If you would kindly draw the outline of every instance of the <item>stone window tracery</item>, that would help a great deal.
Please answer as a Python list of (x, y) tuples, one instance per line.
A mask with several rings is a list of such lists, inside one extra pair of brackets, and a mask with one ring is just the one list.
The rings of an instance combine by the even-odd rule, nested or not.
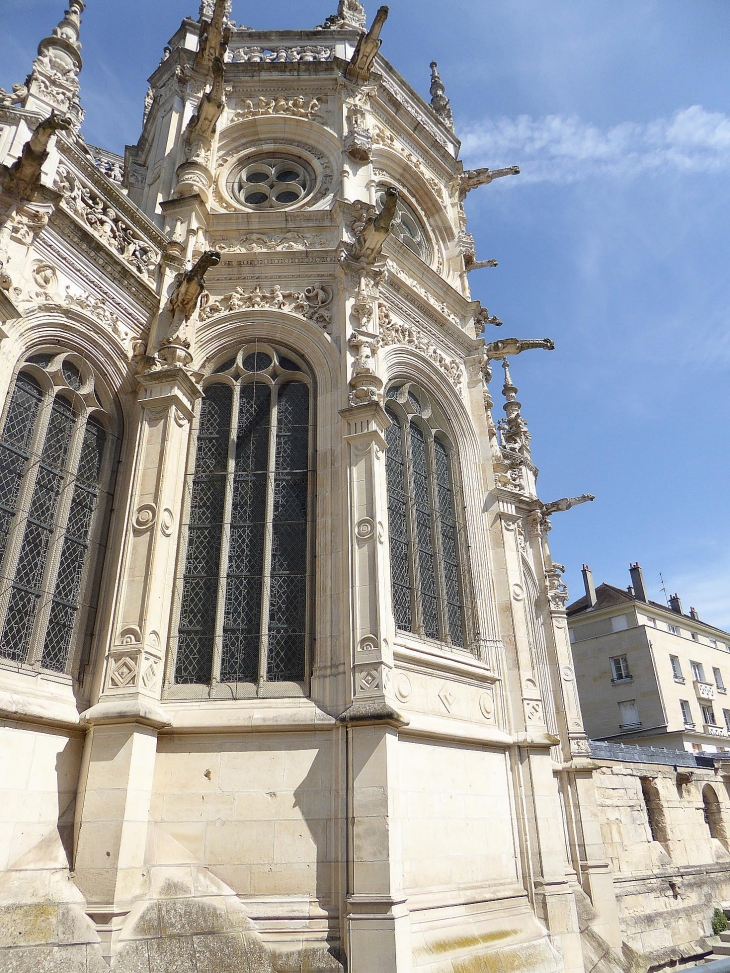
[(174, 676), (176, 685), (248, 684), (250, 695), (276, 687), (283, 691), (306, 681), (308, 648), (311, 445), (311, 380), (304, 365), (273, 346), (260, 344), (245, 347), (214, 370), (205, 388), (198, 421), (194, 467), (190, 474), (186, 524), (187, 545), (180, 594)]
[(427, 395), (411, 383), (392, 386), (386, 395), (386, 408), (391, 424), (386, 433), (388, 448), (386, 455), (393, 608), (397, 628), (462, 648), (466, 644), (461, 547), (462, 525), (457, 515), (457, 493), (455, 481), (455, 451), (436, 421)]
[(22, 364), (9, 397), (0, 442), (0, 658), (61, 673), (72, 673), (77, 665), (84, 636), (92, 630), (98, 586), (93, 577), (101, 569), (103, 556), (104, 509), (109, 499), (111, 420), (96, 398), (96, 377), (87, 363), (73, 353), (57, 350), (32, 355)]
[(287, 208), (303, 201), (311, 194), (315, 184), (315, 179), (310, 167), (300, 160), (284, 155), (266, 155), (247, 160), (245, 165), (240, 171), (233, 184), (233, 193), (238, 201), (255, 210), (275, 208)]

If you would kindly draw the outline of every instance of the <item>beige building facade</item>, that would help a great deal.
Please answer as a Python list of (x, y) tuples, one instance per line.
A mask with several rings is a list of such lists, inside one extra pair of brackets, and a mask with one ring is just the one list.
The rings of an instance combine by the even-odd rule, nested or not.
[(730, 751), (730, 701), (727, 690), (730, 681), (730, 634), (701, 621), (694, 607), (685, 615), (678, 595), (672, 595), (667, 606), (648, 600), (640, 565), (631, 565), (631, 584), (626, 590), (605, 584), (596, 587), (589, 567), (583, 566), (586, 595), (568, 607), (568, 620), (579, 694), (587, 732), (592, 739), (611, 739), (703, 753)]
[[(225, 0), (203, 0), (198, 20), (184, 19), (151, 77), (140, 140), (121, 157), (79, 139), (82, 0), (72, 0), (60, 24), (42, 40), (28, 81), (0, 94), (0, 548), (0, 969), (24, 971), (464, 973), (475, 970), (612, 971), (665, 965), (706, 953), (712, 902), (730, 896), (720, 825), (730, 806), (719, 774), (711, 835), (693, 796), (676, 814), (676, 848), (700, 835), (694, 860), (712, 863), (711, 884), (668, 901), (667, 882), (691, 857), (656, 849), (634, 774), (591, 754), (582, 721), (565, 611), (567, 590), (548, 547), (549, 516), (589, 497), (543, 503), (509, 360), (552, 341), (481, 338), (496, 319), (469, 295), (468, 272), (478, 265), (463, 208), (468, 192), (517, 170), (464, 170), (443, 84), (434, 63), (430, 103), (423, 101), (378, 51), (387, 8), (369, 23), (358, 0), (344, 0), (325, 24), (308, 31), (261, 32), (235, 26)], [(497, 426), (489, 384), (496, 363), (503, 372), (504, 417)], [(621, 843), (642, 842), (642, 859), (622, 858)], [(628, 895), (643, 895), (640, 930)]]

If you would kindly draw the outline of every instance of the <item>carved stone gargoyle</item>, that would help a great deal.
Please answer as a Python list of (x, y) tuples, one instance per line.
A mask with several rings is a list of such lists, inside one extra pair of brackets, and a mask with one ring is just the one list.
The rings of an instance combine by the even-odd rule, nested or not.
[(217, 124), (225, 107), (224, 88), (224, 63), (220, 57), (214, 57), (212, 64), (213, 82), (210, 90), (205, 92), (202, 97), (197, 111), (188, 124), (185, 134), (186, 141), (201, 140), (210, 141), (215, 133)]
[(346, 74), (347, 80), (355, 84), (365, 84), (369, 81), (377, 54), (381, 46), (380, 33), (389, 13), (389, 8), (385, 6), (380, 6), (370, 30), (365, 34), (361, 35), (352, 58), (347, 67)]
[(482, 168), (474, 170), (466, 170), (459, 178), (459, 192), (460, 198), (463, 202), (469, 192), (483, 185), (487, 185), (495, 179), (511, 175), (516, 175), (520, 174), (520, 166), (512, 166), (510, 167), (496, 169)]
[(19, 199), (33, 201), (41, 184), (41, 174), (42, 168), (49, 155), (48, 148), (50, 140), (57, 132), (70, 130), (73, 125), (73, 119), (66, 115), (61, 115), (53, 112), (48, 118), (40, 122), (29, 140), (24, 144), (20, 158), (10, 167), (0, 165), (0, 190)]
[(399, 191), (394, 187), (388, 187), (385, 193), (385, 203), (382, 210), (377, 215), (371, 216), (367, 219), (351, 250), (350, 257), (354, 261), (362, 264), (373, 265), (381, 255), (384, 244), (390, 233), (399, 198)]
[(216, 58), (224, 59), (230, 40), (230, 28), (225, 25), (227, 10), (227, 0), (216, 0), (211, 20), (201, 19), (200, 24), (199, 47), (194, 64), (194, 70), (202, 74), (208, 74)]
[(485, 353), (488, 360), (503, 360), (527, 350), (535, 349), (554, 350), (555, 346), (553, 341), (549, 338), (543, 339), (532, 339), (522, 340), (515, 338), (506, 338), (486, 345), (485, 349)]
[(565, 498), (543, 505), (542, 511), (544, 515), (549, 516), (557, 512), (567, 511), (573, 507), (587, 502), (591, 502), (595, 500), (595, 495), (585, 494), (578, 497), (572, 498)]
[(194, 266), (188, 271), (178, 274), (175, 280), (175, 288), (166, 305), (166, 310), (172, 319), (163, 344), (187, 342), (186, 325), (197, 309), (201, 297), (205, 289), (205, 275), (210, 268), (219, 265), (222, 255), (217, 251), (205, 251)]

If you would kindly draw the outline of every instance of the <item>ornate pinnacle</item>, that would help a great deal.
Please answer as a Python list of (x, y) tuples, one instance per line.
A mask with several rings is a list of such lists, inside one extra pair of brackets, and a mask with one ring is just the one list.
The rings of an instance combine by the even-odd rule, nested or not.
[(47, 110), (60, 110), (71, 117), (74, 130), (78, 130), (84, 114), (79, 101), (79, 89), (78, 76), (82, 68), (81, 45), (79, 41), (81, 18), (86, 5), (85, 0), (70, 0), (69, 5), (62, 19), (49, 35), (42, 39), (38, 47), (38, 55), (33, 64), (33, 68), (24, 86), (14, 88), (14, 100), (20, 102), (24, 108), (42, 114)]
[(508, 358), (503, 359), (504, 377), (503, 393), (506, 399), (504, 407), (506, 417), (501, 424), (502, 430), (502, 446), (507, 449), (520, 454), (529, 459), (531, 454), (529, 446), (531, 438), (527, 425), (521, 414), (521, 404), (517, 399), (518, 388), (513, 384), (510, 372)]
[(450, 102), (445, 93), (445, 87), (439, 74), (437, 62), (433, 61), (430, 65), (431, 71), (431, 83), (430, 92), (432, 96), (431, 103), (431, 107), (438, 116), (452, 131), (454, 127), (453, 115), (450, 106)]

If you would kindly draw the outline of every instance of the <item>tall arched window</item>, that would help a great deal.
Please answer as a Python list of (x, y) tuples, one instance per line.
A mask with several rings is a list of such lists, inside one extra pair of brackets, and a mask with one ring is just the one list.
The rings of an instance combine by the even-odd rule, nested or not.
[(191, 472), (186, 529), (187, 543), (179, 602), (174, 677), (176, 685), (243, 684), (242, 695), (294, 691), (306, 681), (308, 648), (309, 519), (312, 438), (310, 434), (311, 380), (303, 364), (276, 348), (259, 344), (242, 348), (238, 355), (219, 366), (207, 381), (198, 419), (194, 467)]
[(464, 648), (467, 641), (464, 608), (460, 517), (455, 482), (455, 452), (436, 417), (427, 393), (408, 383), (391, 387), (387, 394), (386, 409), (392, 424), (386, 432), (388, 448), (386, 452), (393, 603), (397, 628)]
[(55, 350), (34, 355), (22, 364), (7, 404), (0, 443), (0, 658), (64, 673), (75, 672), (86, 636), (93, 630), (98, 575), (103, 561), (104, 510), (110, 489), (110, 416), (98, 403), (95, 374), (84, 360), (73, 353)]

